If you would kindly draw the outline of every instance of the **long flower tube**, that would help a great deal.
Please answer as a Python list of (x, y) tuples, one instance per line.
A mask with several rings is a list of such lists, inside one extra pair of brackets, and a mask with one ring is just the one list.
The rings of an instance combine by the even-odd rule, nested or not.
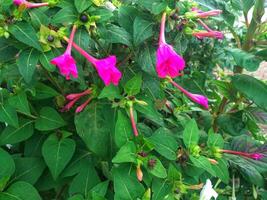
[(131, 123), (134, 134), (137, 138), (138, 134), (139, 136), (136, 124), (134, 117), (134, 112), (133, 107), (134, 106), (130, 105), (129, 111)]
[(204, 95), (194, 94), (189, 92), (182, 87), (171, 79), (170, 77), (169, 79), (168, 79), (171, 84), (178, 89), (183, 93), (190, 99), (194, 102), (201, 105), (202, 106), (206, 109), (208, 109), (209, 108), (208, 101), (207, 97), (203, 96)]
[[(122, 73), (117, 69), (116, 64), (116, 56), (108, 56), (107, 58), (101, 59), (97, 59), (92, 56), (89, 54), (75, 43), (73, 41), (72, 45), (79, 53), (87, 59), (90, 63), (94, 65), (100, 77), (104, 82), (105, 85), (109, 85), (112, 83), (117, 86), (118, 85), (122, 75)], [(64, 41), (65, 39), (68, 43), (71, 40), (66, 37), (64, 37)]]
[(40, 3), (35, 3), (29, 2), (25, 0), (13, 0), (13, 3), (18, 6), (24, 5), (26, 8), (36, 8), (45, 6), (49, 6), (49, 3), (48, 2)]
[(256, 160), (260, 160), (265, 157), (263, 154), (259, 153), (250, 153), (237, 151), (222, 149), (221, 148), (220, 152), (229, 154), (238, 155), (249, 158)]

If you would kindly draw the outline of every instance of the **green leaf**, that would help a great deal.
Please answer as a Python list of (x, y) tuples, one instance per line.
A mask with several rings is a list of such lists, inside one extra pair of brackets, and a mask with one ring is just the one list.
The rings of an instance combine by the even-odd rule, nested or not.
[(166, 158), (170, 160), (176, 160), (177, 156), (176, 153), (178, 148), (178, 144), (175, 139), (171, 134), (170, 131), (164, 128), (160, 128), (149, 138), (147, 139), (155, 146), (155, 150), (160, 154)]
[(23, 92), (22, 92), (18, 94), (9, 98), (8, 100), (9, 104), (18, 110), (22, 112), (27, 114), (31, 114), (30, 111), (29, 104), (27, 99), (27, 95)]
[(141, 74), (139, 74), (135, 76), (126, 83), (124, 87), (125, 92), (130, 96), (133, 96), (139, 93), (140, 93), (141, 88), (142, 84), (142, 78)]
[(35, 123), (35, 128), (41, 131), (47, 131), (56, 129), (66, 125), (65, 121), (62, 118), (58, 113), (57, 111), (50, 107), (43, 107), (40, 111), (40, 115), (37, 119)]
[(163, 179), (153, 179), (152, 185), (152, 189), (153, 193), (152, 198), (154, 200), (161, 200), (166, 199), (166, 197), (170, 194), (172, 190), (172, 186), (168, 180), (167, 179), (161, 180)]
[(225, 184), (229, 184), (228, 183), (230, 179), (229, 175), (228, 166), (227, 162), (223, 159), (219, 159), (218, 162), (218, 164), (212, 165), (212, 168), (218, 178), (220, 178)]
[(123, 5), (119, 7), (118, 12), (118, 22), (120, 26), (124, 28), (127, 32), (132, 33), (133, 33), (133, 26), (135, 18), (138, 14), (138, 10), (135, 8), (131, 6), (125, 6)]
[(90, 190), (100, 182), (100, 180), (95, 169), (92, 164), (90, 165), (88, 165), (81, 169), (80, 168), (80, 173), (77, 175), (76, 175), (71, 184), (69, 189), (69, 193), (72, 195), (78, 193), (83, 194), (86, 198), (88, 195)]
[(199, 140), (199, 131), (196, 121), (193, 119), (192, 119), (186, 124), (183, 134), (183, 141), (187, 148), (189, 148), (193, 145), (197, 145)]
[(84, 199), (83, 195), (79, 194), (77, 194), (69, 198), (67, 199), (69, 200), (84, 200)]
[(0, 148), (0, 180), (4, 179), (2, 178), (7, 178), (12, 177), (10, 176), (14, 173), (15, 169), (15, 164), (13, 159), (12, 158), (7, 152)]
[(33, 121), (25, 120), (24, 120), (20, 122), (20, 126), (17, 128), (15, 128), (11, 126), (7, 126), (4, 130), (0, 135), (0, 145), (11, 144), (15, 144), (26, 140), (32, 136), (34, 131), (33, 126)]
[(47, 26), (49, 24), (50, 20), (50, 19), (45, 13), (46, 10), (44, 9), (32, 9), (28, 12), (31, 18), (31, 22), (33, 26), (37, 29), (39, 29), (41, 25), (43, 25)]
[(143, 19), (139, 17), (136, 17), (134, 21), (134, 39), (134, 44), (137, 46), (153, 35), (153, 23), (152, 23), (149, 21)]
[(37, 190), (30, 184), (26, 182), (20, 181), (14, 183), (4, 192), (0, 193), (0, 199), (3, 200), (42, 200)]
[(8, 124), (12, 126), (17, 128), (19, 126), (17, 112), (16, 114), (16, 110), (9, 105), (0, 105), (0, 121)]
[(47, 86), (44, 84), (39, 82), (36, 86), (35, 89), (35, 94), (34, 99), (38, 100), (45, 99), (57, 96), (60, 94), (52, 88), (48, 86)]
[(150, 75), (152, 76), (156, 76), (155, 65), (155, 56), (156, 52), (154, 48), (151, 47), (146, 44), (144, 44), (144, 47), (139, 51), (137, 59), (138, 64), (142, 69), (142, 70), (146, 72)]
[(52, 21), (53, 23), (57, 24), (64, 23), (68, 22), (70, 24), (74, 22), (76, 19), (77, 21), (77, 15), (75, 11), (70, 7), (66, 7), (57, 12), (57, 14), (53, 16)]
[(223, 148), (224, 146), (224, 141), (223, 137), (219, 134), (217, 134), (213, 133), (209, 135), (207, 145), (210, 147), (214, 147)]
[(133, 141), (132, 143), (131, 141), (121, 147), (119, 151), (118, 151), (116, 155), (112, 160), (113, 163), (125, 163), (129, 162), (133, 163), (137, 163), (137, 150), (135, 145)]
[(56, 180), (60, 174), (64, 169), (71, 159), (74, 153), (76, 144), (74, 140), (67, 138), (58, 139), (56, 135), (52, 135), (48, 137), (48, 138), (44, 143), (42, 147), (42, 153), (45, 161), (54, 179)]
[(260, 107), (265, 110), (267, 110), (267, 100), (266, 102), (267, 96), (267, 85), (261, 81), (255, 78), (248, 75), (236, 75), (232, 78), (232, 82), (234, 86), (238, 91), (242, 93), (249, 99), (253, 101), (254, 101), (254, 103)]
[(236, 63), (236, 65), (244, 68), (249, 71), (255, 71), (259, 68), (261, 61), (261, 60), (256, 57), (252, 54), (239, 49), (226, 49), (230, 52), (234, 59)]
[(38, 58), (39, 54), (36, 50), (32, 48), (22, 52), (19, 57), (18, 61), (17, 62), (20, 74), (21, 74), (26, 82), (26, 83), (30, 83), (33, 77), (36, 67), (36, 66), (38, 62)]
[(47, 52), (42, 52), (42, 53), (39, 58), (40, 62), (45, 69), (50, 72), (51, 72), (55, 71), (56, 67), (50, 63), (50, 59), (51, 61), (55, 56), (55, 54), (51, 51)]
[(108, 189), (109, 183), (109, 181), (106, 181), (102, 182), (98, 184), (90, 190), (90, 193), (91, 191), (93, 198), (95, 193), (96, 194), (102, 197), (104, 197), (106, 194)]
[(12, 43), (10, 43), (12, 42), (3, 38), (0, 38), (0, 47), (1, 45), (0, 52), (0, 58), (1, 62), (5, 62), (11, 60), (11, 59), (15, 59), (16, 54), (18, 53), (18, 49), (16, 49)]
[(118, 43), (123, 44), (129, 46), (131, 46), (132, 37), (131, 36), (126, 30), (121, 27), (114, 25), (110, 25), (105, 32), (102, 33), (105, 40), (110, 43)]
[(31, 184), (35, 184), (39, 178), (42, 174), (46, 166), (44, 162), (41, 158), (27, 157), (23, 157), (19, 158), (15, 158), (14, 161), (15, 159), (16, 170), (14, 175), (12, 179), (12, 181), (23, 181), (27, 182)]
[(209, 161), (206, 157), (202, 156), (201, 156), (197, 158), (190, 155), (190, 157), (189, 155), (190, 159), (194, 165), (195, 166), (199, 168), (203, 169), (208, 172), (213, 176), (216, 176), (216, 174), (213, 169)]
[(36, 49), (40, 51), (42, 51), (42, 49), (38, 41), (37, 35), (34, 29), (31, 25), (30, 23), (26, 22), (22, 21), (24, 22), (19, 22), (12, 25), (9, 28), (10, 33), (18, 40), (23, 43), (35, 48)]
[(119, 110), (118, 113), (118, 115), (115, 127), (115, 142), (118, 147), (120, 147), (126, 143), (126, 142), (130, 140), (130, 139), (133, 135), (132, 127), (129, 118), (123, 112)]
[(104, 118), (105, 110), (104, 112), (103, 106), (97, 103), (92, 103), (88, 106), (87, 106), (85, 110), (79, 114), (78, 113), (75, 117), (75, 124), (78, 135), (80, 136), (90, 150), (97, 154), (102, 156), (106, 154), (108, 152), (107, 151), (109, 128), (106, 124), (107, 123)]
[(81, 13), (87, 9), (92, 5), (92, 2), (87, 0), (75, 0), (74, 3), (76, 8), (79, 13)]
[(109, 86), (104, 87), (104, 89), (103, 89), (98, 97), (99, 99), (108, 98), (110, 100), (114, 100), (116, 98), (120, 99), (122, 96), (120, 94), (119, 88), (113, 85), (109, 85)]
[[(145, 164), (146, 168), (148, 171), (150, 173), (155, 176), (159, 178), (165, 178), (167, 177), (167, 173), (166, 170), (159, 159), (157, 157), (153, 156), (149, 156), (146, 161)], [(152, 161), (155, 163), (154, 166), (150, 166), (149, 162), (153, 162)]]
[(144, 192), (144, 188), (142, 184), (137, 180), (135, 173), (134, 174), (130, 174), (129, 172), (129, 168), (124, 166), (120, 166), (122, 167), (114, 168), (113, 170), (114, 186), (115, 194), (115, 198), (113, 199), (120, 199), (135, 200), (141, 197), (143, 197), (142, 196)]

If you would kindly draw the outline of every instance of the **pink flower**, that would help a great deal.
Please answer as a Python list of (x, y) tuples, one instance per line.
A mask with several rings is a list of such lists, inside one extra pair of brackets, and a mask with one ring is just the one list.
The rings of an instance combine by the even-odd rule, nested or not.
[(194, 32), (191, 34), (199, 39), (202, 39), (206, 37), (219, 39), (223, 39), (224, 37), (223, 33), (218, 31), (197, 31), (199, 32)]
[(99, 75), (106, 85), (110, 85), (110, 83), (112, 83), (117, 86), (118, 85), (122, 75), (120, 71), (116, 68), (116, 57), (114, 56), (110, 56), (104, 59), (96, 60), (94, 64)]
[(93, 98), (90, 98), (86, 100), (82, 105), (78, 106), (76, 110), (75, 109), (75, 113), (79, 113), (83, 111), (85, 107), (89, 104), (92, 99)]
[(40, 3), (32, 3), (25, 0), (13, 0), (13, 3), (18, 6), (23, 5), (25, 5), (26, 8), (35, 8), (39, 7), (48, 6), (49, 4), (48, 2)]
[(66, 77), (67, 80), (71, 79), (70, 78), (70, 76), (71, 74), (73, 78), (78, 78), (78, 73), (75, 60), (74, 59), (70, 54), (65, 52), (65, 53), (51, 60), (51, 64), (56, 65), (59, 69), (61, 74)]
[(194, 94), (189, 92), (183, 88), (175, 82), (172, 80), (170, 80), (170, 83), (182, 92), (190, 99), (194, 102), (202, 106), (206, 109), (208, 109), (209, 108), (208, 101), (207, 97), (203, 96), (204, 95)]
[(78, 98), (82, 98), (81, 97), (91, 93), (93, 91), (90, 89), (89, 89), (85, 90), (85, 91), (80, 93), (76, 93), (70, 94), (66, 96), (66, 99), (71, 100)]
[[(118, 85), (120, 80), (122, 76), (122, 74), (118, 69), (116, 66), (116, 57), (114, 56), (110, 56), (106, 58), (102, 59), (97, 59), (92, 56), (85, 51), (80, 47), (77, 44), (73, 43), (73, 47), (82, 55), (92, 64), (94, 65), (100, 77), (104, 82), (105, 85), (110, 85), (112, 82), (114, 85)], [(69, 39), (65, 37), (63, 38), (67, 41), (69, 41)]]
[(66, 77), (67, 80), (69, 80), (71, 75), (74, 78), (78, 78), (78, 73), (75, 60), (74, 59), (71, 55), (72, 44), (76, 30), (76, 25), (74, 25), (72, 30), (69, 42), (66, 50), (65, 53), (51, 60), (51, 64), (56, 65), (59, 69), (61, 74)]
[(172, 46), (166, 43), (165, 38), (165, 29), (166, 13), (164, 13), (162, 17), (161, 24), (159, 42), (159, 47), (157, 51), (156, 66), (156, 70), (159, 77), (162, 78), (170, 77), (174, 78), (180, 75), (180, 71), (184, 69), (185, 65), (185, 62), (183, 58), (175, 52)]
[(259, 153), (250, 153), (237, 151), (222, 149), (221, 148), (220, 152), (231, 154), (237, 155), (249, 158), (256, 160), (260, 160), (264, 158), (265, 156), (263, 154)]

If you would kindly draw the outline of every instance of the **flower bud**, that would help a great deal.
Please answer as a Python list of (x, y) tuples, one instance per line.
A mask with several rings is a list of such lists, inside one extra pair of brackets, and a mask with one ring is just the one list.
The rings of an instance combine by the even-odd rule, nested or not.
[(136, 174), (139, 181), (141, 182), (143, 179), (143, 173), (141, 169), (141, 167), (142, 166), (138, 165), (136, 170)]

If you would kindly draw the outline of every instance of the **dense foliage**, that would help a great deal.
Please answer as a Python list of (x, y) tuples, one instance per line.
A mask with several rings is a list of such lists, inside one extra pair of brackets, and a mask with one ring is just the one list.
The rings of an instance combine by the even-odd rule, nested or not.
[[(125, 200), (172, 200), (179, 199), (198, 200), (206, 192), (211, 194), (212, 189), (207, 190), (209, 179), (220, 200), (235, 199), (267, 199), (266, 179), (267, 175), (267, 150), (266, 137), (260, 125), (267, 124), (267, 86), (265, 82), (244, 74), (244, 70), (252, 72), (257, 70), (261, 61), (267, 58), (267, 24), (261, 20), (264, 13), (264, 0), (183, 0), (113, 0), (112, 4), (103, 0), (53, 0), (35, 8), (24, 1), (0, 0), (0, 200), (37, 200), (41, 199), (84, 200), (102, 200), (106, 199)], [(159, 77), (159, 72), (156, 68), (156, 58), (161, 22), (166, 12), (166, 27), (165, 32), (166, 42), (185, 59), (185, 69), (180, 59), (180, 70), (172, 77)], [(62, 68), (53, 65), (61, 60), (52, 60), (71, 47), (70, 33), (75, 31), (73, 27), (77, 29), (72, 50), (72, 57), (68, 57), (68, 64)], [(215, 16), (197, 17), (195, 13), (217, 10)], [(212, 29), (203, 35), (203, 22)], [(244, 16), (245, 23), (240, 26), (239, 17)], [(105, 66), (111, 63), (114, 64), (107, 73)], [(75, 44), (84, 49), (83, 56)], [(116, 69), (114, 58), (109, 55), (117, 55)], [(247, 14), (253, 9), (252, 20)], [(207, 96), (209, 103), (208, 110), (205, 101)], [(73, 57), (76, 61), (77, 71), (74, 64)]]

